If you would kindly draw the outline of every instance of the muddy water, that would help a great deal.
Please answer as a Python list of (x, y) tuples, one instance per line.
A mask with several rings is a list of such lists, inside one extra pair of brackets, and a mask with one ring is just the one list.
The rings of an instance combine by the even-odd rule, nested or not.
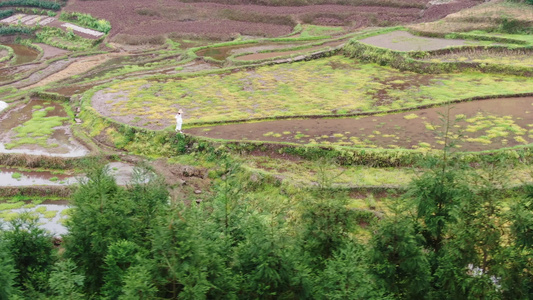
[(34, 110), (33, 106), (39, 105), (43, 107), (53, 107), (54, 109), (48, 112), (47, 117), (55, 116), (64, 117), (68, 116), (62, 106), (57, 102), (47, 102), (40, 100), (32, 100), (26, 104), (22, 103), (13, 109), (9, 111), (4, 115), (0, 116), (0, 153), (21, 153), (37, 155), (42, 155), (66, 157), (79, 157), (87, 155), (89, 151), (73, 138), (69, 122), (65, 122), (62, 126), (55, 127), (52, 135), (48, 137), (47, 141), (48, 147), (44, 147), (36, 143), (22, 144), (7, 150), (5, 145), (18, 140), (17, 133), (13, 130), (32, 118), (32, 114)]
[(113, 162), (106, 165), (109, 170), (109, 174), (114, 177), (118, 185), (125, 185), (131, 183), (134, 177), (134, 171), (135, 167), (133, 165), (125, 163), (119, 162)]
[[(80, 181), (88, 179), (83, 175), (71, 176), (73, 175), (56, 174), (46, 171), (39, 172), (33, 171), (21, 171), (14, 168), (0, 167), (0, 187), (13, 186), (36, 186), (40, 185), (51, 186), (63, 186), (76, 184)], [(140, 176), (138, 180), (135, 175), (135, 166), (131, 164), (119, 162), (112, 162), (107, 165), (108, 170), (110, 175), (115, 178), (118, 185), (126, 185), (132, 183), (136, 180), (140, 183), (145, 183), (152, 179), (153, 174), (151, 173)]]
[[(65, 209), (70, 208), (66, 205), (54, 204), (41, 204), (31, 208), (26, 208), (14, 209), (10, 210), (11, 213), (15, 213), (19, 214), (25, 212), (29, 212), (35, 214), (39, 216), (38, 223), (40, 227), (48, 231), (55, 236), (63, 235), (67, 233), (66, 227), (62, 224), (62, 220), (66, 218), (62, 213)], [(54, 217), (49, 219), (44, 217), (44, 215), (38, 212), (44, 208), (46, 212), (47, 211), (52, 211), (56, 212)], [(8, 229), (10, 227), (6, 224), (3, 224), (4, 229)]]
[(53, 174), (49, 172), (31, 172), (21, 171), (16, 169), (10, 168), (0, 168), (0, 186), (32, 186), (37, 185), (58, 186), (69, 185), (73, 184), (77, 182), (77, 178), (69, 175)]
[(6, 102), (0, 101), (0, 112), (7, 108), (9, 106)]
[(13, 49), (14, 50), (15, 58), (14, 64), (17, 65), (27, 63), (36, 60), (40, 52), (34, 49), (23, 45), (15, 44), (5, 44), (5, 46), (7, 46)]
[(195, 52), (198, 56), (202, 57), (206, 56), (221, 61), (234, 54), (238, 53), (251, 52), (263, 50), (272, 50), (277, 49), (290, 48), (295, 47), (303, 43), (295, 43), (293, 42), (289, 44), (287, 43), (258, 43), (242, 45), (237, 45), (221, 47), (208, 48)]
[[(443, 145), (442, 133), (444, 128), (441, 119), (442, 114), (447, 114), (447, 107), (436, 107), (395, 114), (354, 118), (286, 120), (185, 129), (187, 134), (226, 139), (283, 142), (302, 144), (338, 145), (360, 148), (402, 148), (410, 149), (423, 148), (442, 149)], [(451, 122), (459, 118), (451, 127), (451, 133), (459, 135), (456, 139), (459, 151), (478, 151), (525, 145), (533, 142), (533, 96), (522, 98), (509, 98), (485, 100), (453, 104), (449, 113)]]

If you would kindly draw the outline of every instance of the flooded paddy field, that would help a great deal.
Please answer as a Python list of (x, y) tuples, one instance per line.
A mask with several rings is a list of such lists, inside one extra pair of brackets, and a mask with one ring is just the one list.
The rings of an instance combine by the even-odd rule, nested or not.
[[(63, 224), (68, 216), (67, 212), (69, 208), (67, 200), (46, 200), (49, 198), (37, 198), (31, 201), (21, 200), (15, 196), (13, 198), (5, 200), (0, 200), (0, 223), (7, 222), (22, 213), (30, 213), (39, 218), (39, 226), (55, 235), (59, 235), (67, 233), (67, 231)], [(44, 189), (51, 186), (64, 186), (77, 184), (87, 180), (84, 174), (72, 172), (57, 174), (50, 171), (21, 170), (14, 168), (4, 167), (0, 167), (0, 188), (5, 187), (27, 187), (31, 186)], [(133, 182), (142, 183), (148, 182), (152, 177), (153, 173), (143, 174), (137, 170), (133, 164), (122, 162), (112, 162), (106, 165), (109, 174), (114, 177), (118, 185), (125, 186)]]
[(79, 177), (63, 174), (56, 174), (49, 171), (23, 171), (14, 168), (0, 167), (0, 187), (11, 186), (61, 186), (74, 184), (78, 181)]
[[(61, 201), (47, 201), (47, 204), (37, 204), (29, 202), (24, 202), (7, 203), (0, 203), (0, 206), (9, 207), (18, 207), (16, 208), (0, 210), (0, 220), (7, 222), (23, 213), (29, 213), (38, 219), (38, 225), (49, 232), (54, 236), (59, 236), (67, 233), (67, 230), (64, 224), (68, 214), (69, 206)], [(2, 223), (3, 227), (7, 227), (7, 223)]]
[(448, 115), (451, 126), (451, 138), (456, 141), (461, 151), (478, 151), (533, 144), (533, 96), (522, 98), (507, 98), (484, 100), (452, 104), (448, 110), (448, 106), (416, 110), (397, 114), (379, 115), (355, 118), (286, 120), (192, 128), (185, 130), (187, 134), (196, 135), (219, 139), (266, 141), (305, 144), (338, 145), (352, 147), (393, 149), (397, 148), (412, 149), (424, 148), (441, 149), (444, 143), (442, 135), (445, 125), (441, 120), (441, 115)]
[(37, 155), (45, 155), (67, 157), (80, 157), (88, 154), (89, 150), (78, 142), (73, 136), (70, 126), (71, 124), (71, 118), (61, 104), (57, 102), (46, 101), (35, 99), (25, 103), (17, 103), (13, 108), (8, 111), (4, 112), (0, 116), (0, 153), (21, 153)]
[(16, 44), (7, 44), (4, 46), (7, 46), (13, 49), (15, 55), (15, 59), (13, 63), (15, 65), (17, 65), (31, 62), (37, 59), (39, 55), (39, 51), (33, 48), (24, 45)]
[[(3, 44), (3, 45), (13, 49), (14, 56), (11, 60), (0, 63), (0, 67), (2, 66), (15, 65), (19, 65), (24, 64), (35, 61), (39, 57), (40, 53), (39, 51), (31, 47), (25, 45), (17, 44)], [(2, 53), (4, 57), (8, 53)]]

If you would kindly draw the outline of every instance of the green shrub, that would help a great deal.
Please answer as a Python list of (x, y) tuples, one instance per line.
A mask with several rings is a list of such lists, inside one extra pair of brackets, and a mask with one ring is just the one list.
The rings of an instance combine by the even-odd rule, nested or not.
[(11, 26), (4, 26), (0, 27), (0, 35), (4, 35), (23, 34), (31, 34), (35, 31), (32, 29), (27, 27)]
[(5, 18), (10, 16), (13, 15), (14, 11), (10, 9), (8, 10), (0, 10), (0, 18)]
[(37, 0), (6, 0), (8, 1), (4, 1), (0, 2), (0, 7), (8, 7), (21, 6), (36, 7), (46, 9), (50, 9), (55, 10), (57, 11), (61, 9), (61, 5), (58, 3), (49, 1)]
[(63, 21), (74, 23), (78, 25), (96, 30), (107, 34), (111, 29), (111, 25), (109, 21), (102, 19), (98, 19), (94, 17), (89, 14), (80, 13), (76, 12), (68, 13), (70, 12), (64, 12), (60, 15), (59, 19)]

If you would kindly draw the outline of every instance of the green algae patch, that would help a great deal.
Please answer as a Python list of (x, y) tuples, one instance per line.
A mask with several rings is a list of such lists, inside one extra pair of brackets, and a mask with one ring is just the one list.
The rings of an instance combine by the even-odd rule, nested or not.
[(13, 129), (16, 133), (15, 137), (13, 138), (11, 142), (6, 144), (6, 149), (11, 149), (20, 145), (35, 144), (45, 147), (56, 147), (58, 144), (49, 144), (48, 140), (55, 131), (55, 128), (61, 126), (69, 119), (68, 117), (50, 116), (48, 115), (56, 108), (52, 107), (45, 107), (44, 109), (39, 105), (33, 106), (32, 118)]

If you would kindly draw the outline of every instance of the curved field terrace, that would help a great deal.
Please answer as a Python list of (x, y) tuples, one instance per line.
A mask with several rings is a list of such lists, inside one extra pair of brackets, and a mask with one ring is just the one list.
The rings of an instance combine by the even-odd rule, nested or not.
[(524, 50), (519, 50), (507, 49), (503, 51), (498, 51), (491, 49), (476, 49), (474, 50), (469, 50), (455, 51), (452, 53), (436, 55), (431, 55), (423, 59), (424, 61), (437, 62), (470, 62), (490, 64), (498, 64), (514, 66), (533, 67), (533, 52)]
[(101, 114), (120, 122), (150, 129), (164, 129), (174, 123), (174, 116), (178, 109), (184, 109), (185, 126), (206, 122), (218, 122), (280, 117), (325, 115), (338, 116), (369, 111), (386, 111), (435, 103), (443, 103), (465, 98), (533, 92), (533, 78), (476, 73), (425, 75), (401, 71), (372, 64), (366, 64), (340, 56), (297, 63), (277, 65), (230, 73), (178, 79), (138, 80), (124, 81), (99, 90), (92, 97), (92, 106)]
[(462, 151), (478, 151), (533, 144), (533, 96), (522, 98), (508, 98), (484, 100), (452, 104), (447, 106), (417, 110), (409, 112), (387, 115), (380, 115), (357, 118), (288, 120), (191, 128), (184, 131), (188, 134), (220, 139), (266, 141), (302, 144), (314, 144), (347, 146), (361, 148), (383, 148), (394, 149), (398, 148), (415, 149), (421, 148), (432, 149), (442, 149), (444, 142), (443, 134), (445, 123), (441, 120), (442, 116), (449, 115), (452, 134), (451, 136)]

